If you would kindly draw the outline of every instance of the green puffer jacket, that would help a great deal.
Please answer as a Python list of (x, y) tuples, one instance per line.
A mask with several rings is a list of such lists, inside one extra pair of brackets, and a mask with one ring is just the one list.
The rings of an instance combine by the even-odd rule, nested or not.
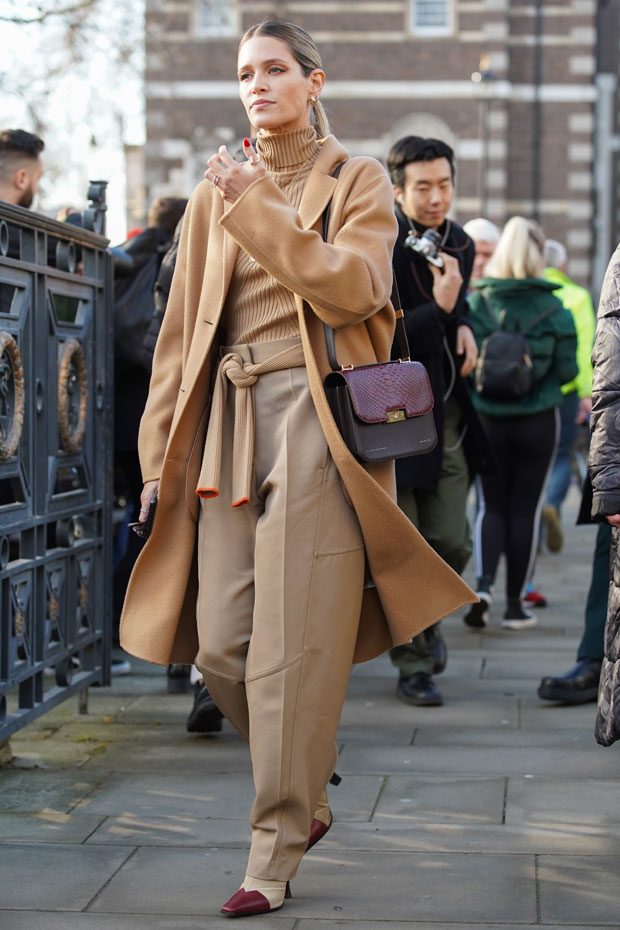
[(560, 405), (563, 399), (561, 386), (577, 376), (576, 346), (576, 332), (572, 315), (552, 293), (558, 285), (539, 278), (511, 279), (485, 278), (475, 283), (475, 288), (469, 296), (470, 320), (479, 350), (484, 339), (498, 328), (499, 315), (505, 310), (505, 329), (515, 330), (517, 322), (521, 331), (552, 306), (553, 312), (525, 334), (532, 353), (534, 384), (530, 392), (521, 398), (509, 402), (485, 397), (474, 390), (473, 395), (474, 404), (480, 413), (490, 416), (501, 417), (536, 414)]

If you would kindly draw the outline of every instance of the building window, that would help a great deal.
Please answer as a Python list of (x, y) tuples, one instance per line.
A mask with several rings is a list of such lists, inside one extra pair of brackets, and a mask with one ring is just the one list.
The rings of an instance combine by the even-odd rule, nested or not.
[(414, 35), (425, 36), (444, 36), (452, 34), (454, 28), (453, 17), (454, 0), (410, 0), (410, 8), (411, 30)]
[(234, 37), (238, 35), (239, 29), (238, 4), (233, 0), (195, 0), (194, 7), (195, 11), (194, 18), (196, 34), (203, 37)]

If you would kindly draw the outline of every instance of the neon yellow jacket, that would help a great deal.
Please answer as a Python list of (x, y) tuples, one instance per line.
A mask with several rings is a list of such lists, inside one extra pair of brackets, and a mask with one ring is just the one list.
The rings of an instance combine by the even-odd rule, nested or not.
[(574, 380), (562, 386), (562, 393), (567, 394), (577, 390), (579, 398), (592, 396), (592, 387), (593, 371), (591, 357), (594, 339), (596, 318), (591, 297), (588, 291), (574, 282), (562, 271), (553, 267), (545, 268), (544, 276), (547, 280), (562, 285), (553, 293), (573, 315), (577, 337), (577, 354), (578, 374)]

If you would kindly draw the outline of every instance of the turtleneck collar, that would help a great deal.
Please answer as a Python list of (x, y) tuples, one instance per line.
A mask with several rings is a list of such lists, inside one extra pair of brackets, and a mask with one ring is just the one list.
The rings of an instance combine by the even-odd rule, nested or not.
[(288, 171), (293, 170), (316, 157), (320, 150), (315, 129), (312, 125), (298, 129), (276, 133), (265, 130), (258, 130), (256, 149), (268, 169), (274, 171)]

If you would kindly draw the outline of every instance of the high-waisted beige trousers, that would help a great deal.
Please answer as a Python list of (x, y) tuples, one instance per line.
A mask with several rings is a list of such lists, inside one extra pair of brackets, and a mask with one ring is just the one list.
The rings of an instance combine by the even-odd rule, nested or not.
[[(254, 416), (254, 438), (250, 503), (232, 508), (232, 466), (236, 387), (228, 383), (221, 438), (221, 472), (218, 496), (201, 502), (199, 528), (198, 666), (216, 703), (229, 721), (249, 743), (256, 795), (251, 814), (252, 839), (247, 873), (257, 878), (285, 881), (294, 876), (307, 844), (312, 816), (335, 765), (335, 739), (351, 667), (359, 620), (364, 578), (364, 547), (358, 519), (346, 500), (311, 399), (305, 367), (296, 367), (262, 374), (251, 388)], [(260, 364), (298, 339), (226, 348), (248, 363)]]

